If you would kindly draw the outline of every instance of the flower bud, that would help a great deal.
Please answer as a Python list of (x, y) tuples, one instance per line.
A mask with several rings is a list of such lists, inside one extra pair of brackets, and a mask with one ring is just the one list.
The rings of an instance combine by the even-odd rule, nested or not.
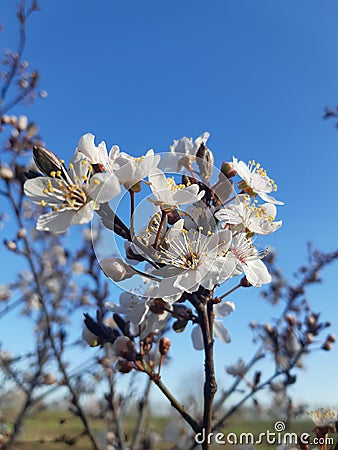
[(47, 385), (51, 385), (56, 383), (56, 378), (54, 374), (52, 373), (45, 373), (47, 374), (43, 374), (42, 378), (43, 384)]
[(332, 350), (332, 343), (328, 341), (326, 341), (322, 346), (321, 348), (326, 351), (328, 351)]
[(202, 180), (210, 180), (212, 174), (214, 163), (214, 158), (213, 154), (210, 149), (206, 147), (206, 146), (203, 141), (199, 147), (196, 154), (196, 162), (199, 168)]
[(160, 339), (159, 346), (159, 350), (161, 355), (166, 355), (170, 349), (171, 343), (170, 339), (165, 337), (163, 337)]
[(4, 242), (6, 246), (9, 249), (7, 250), (16, 251), (17, 249), (17, 245), (15, 241), (9, 240), (5, 240)]
[(16, 126), (17, 122), (17, 117), (15, 115), (11, 115), (10, 118), (10, 123), (15, 126)]
[(43, 147), (37, 146), (33, 146), (33, 154), (35, 163), (39, 170), (46, 175), (49, 176), (54, 173), (59, 174), (57, 173), (61, 172), (59, 176), (64, 175), (65, 177), (66, 170), (62, 160), (57, 157), (53, 152)]
[(135, 360), (136, 354), (135, 345), (133, 341), (126, 336), (118, 336), (113, 344), (113, 348), (115, 355), (124, 358), (129, 361), (131, 361)]
[(1, 123), (4, 124), (10, 124), (11, 122), (11, 117), (8, 115), (3, 115), (1, 118)]
[(305, 338), (305, 342), (308, 344), (312, 344), (314, 341), (314, 337), (312, 333), (306, 333)]
[(18, 117), (17, 123), (17, 127), (20, 131), (24, 131), (27, 127), (28, 121), (27, 117), (24, 115), (22, 115)]
[(133, 369), (133, 365), (132, 362), (125, 359), (119, 359), (117, 363), (117, 370), (122, 373), (128, 373)]
[(105, 258), (100, 261), (100, 266), (106, 276), (110, 278), (115, 282), (119, 282), (132, 277), (136, 272), (120, 258)]
[(98, 359), (99, 365), (100, 363), (103, 367), (107, 368), (110, 368), (111, 364), (111, 362), (109, 358), (105, 357)]
[(22, 238), (26, 237), (27, 233), (27, 230), (26, 229), (22, 227), (22, 228), (19, 229), (17, 233), (17, 237), (18, 239), (22, 239)]
[(227, 162), (223, 162), (221, 168), (221, 173), (227, 177), (227, 178), (231, 178), (235, 176), (236, 176), (237, 172), (234, 168), (232, 163)]
[(327, 338), (327, 341), (333, 343), (335, 343), (336, 339), (336, 336), (334, 334), (330, 334)]
[(0, 168), (0, 178), (1, 178), (6, 181), (12, 180), (14, 178), (14, 174), (11, 168), (7, 166), (3, 165)]
[(297, 322), (296, 318), (292, 315), (287, 315), (286, 314), (285, 319), (288, 323), (291, 327), (295, 326)]

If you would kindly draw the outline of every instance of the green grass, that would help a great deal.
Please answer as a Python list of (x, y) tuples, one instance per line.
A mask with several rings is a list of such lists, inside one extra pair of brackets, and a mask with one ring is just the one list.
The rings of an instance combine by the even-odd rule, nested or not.
[[(81, 436), (83, 429), (80, 419), (73, 416), (68, 412), (44, 411), (31, 415), (25, 422), (24, 432), (20, 441), (17, 442), (14, 447), (15, 450), (64, 450), (68, 448), (76, 450), (91, 450), (91, 445), (86, 436)], [(261, 432), (265, 432), (269, 430), (274, 433), (274, 421), (259, 420), (255, 421), (242, 420), (238, 417), (232, 419), (222, 431), (224, 434), (233, 433), (239, 436), (242, 432), (253, 433), (256, 437)], [(160, 433), (165, 430), (168, 419), (161, 417), (152, 417), (150, 420), (150, 428)], [(309, 432), (313, 431), (313, 425), (308, 422), (294, 422), (289, 431), (298, 433)], [(103, 419), (94, 418), (90, 420), (92, 428), (95, 433), (101, 432), (104, 437), (106, 426)], [(128, 417), (126, 423), (126, 433), (131, 437), (134, 424), (134, 417)], [(273, 444), (269, 445), (265, 442), (257, 447), (261, 450), (269, 450), (277, 448), (278, 444)], [(233, 445), (225, 444), (227, 445), (213, 445), (212, 449), (234, 449)], [(159, 445), (158, 450), (167, 450), (172, 447), (173, 443), (164, 443)], [(8, 419), (10, 419), (10, 414), (7, 415)]]

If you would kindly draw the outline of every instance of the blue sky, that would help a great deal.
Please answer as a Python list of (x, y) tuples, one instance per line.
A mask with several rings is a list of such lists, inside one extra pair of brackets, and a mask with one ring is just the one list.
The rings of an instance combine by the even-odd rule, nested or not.
[[(338, 212), (335, 206), (338, 183), (336, 174), (338, 135), (333, 123), (322, 121), (323, 108), (338, 101), (338, 28), (338, 3), (333, 1), (247, 0), (214, 0), (208, 3), (200, 0), (162, 2), (148, 1), (141, 2), (133, 1), (122, 2), (78, 0), (41, 1), (41, 9), (28, 23), (28, 40), (25, 56), (41, 73), (41, 88), (48, 90), (48, 99), (37, 101), (27, 112), (38, 124), (46, 145), (66, 160), (70, 158), (80, 136), (89, 130), (110, 146), (116, 144), (131, 154), (140, 155), (151, 147), (160, 152), (167, 151), (172, 140), (186, 135), (196, 137), (204, 131), (212, 133), (209, 143), (218, 165), (234, 155), (244, 160), (254, 159), (261, 162), (278, 184), (278, 198), (285, 200), (285, 206), (279, 208), (279, 216), (284, 222), (282, 229), (266, 241), (261, 241), (277, 248), (279, 260), (286, 274), (291, 274), (304, 260), (307, 241), (312, 240), (315, 246), (328, 251), (337, 247)], [(241, 354), (250, 355), (249, 334), (246, 325), (251, 319), (266, 320), (277, 313), (259, 300), (257, 291), (237, 292), (232, 299), (237, 303), (237, 311), (226, 321), (234, 342), (228, 347), (217, 345), (217, 359), (234, 361)], [(311, 402), (331, 402), (338, 351), (328, 354), (318, 354), (308, 360), (308, 369), (294, 389), (295, 397)], [(338, 269), (336, 265), (325, 272), (325, 284), (311, 290), (314, 308), (333, 321), (338, 315), (335, 281)], [(1, 19), (6, 28), (0, 35), (0, 46), (14, 48), (18, 36), (12, 0), (2, 0)], [(186, 352), (181, 335), (174, 338), (172, 367), (165, 368), (170, 384), (179, 390), (179, 380), (184, 376)], [(312, 386), (320, 374), (321, 380), (314, 393)], [(194, 354), (190, 360), (195, 364), (201, 356)], [(175, 360), (179, 367), (179, 377), (174, 373)], [(219, 363), (220, 377), (223, 363)], [(16, 113), (25, 113), (21, 107)], [(187, 341), (188, 350), (194, 352)]]

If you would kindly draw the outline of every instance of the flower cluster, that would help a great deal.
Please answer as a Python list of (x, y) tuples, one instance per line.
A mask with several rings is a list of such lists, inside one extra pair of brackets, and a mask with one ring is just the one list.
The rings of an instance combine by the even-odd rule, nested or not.
[[(138, 336), (142, 340), (164, 328), (170, 317), (177, 318), (176, 329), (184, 328), (188, 321), (193, 322), (192, 335), (195, 348), (204, 349), (200, 318), (182, 305), (184, 301), (190, 302), (196, 309), (202, 297), (213, 304), (213, 314), (216, 319), (213, 324), (214, 334), (224, 342), (230, 342), (230, 337), (221, 320), (236, 309), (233, 302), (221, 302), (225, 295), (214, 298), (215, 289), (228, 280), (244, 274), (239, 285), (259, 287), (271, 281), (271, 277), (263, 261), (266, 251), (258, 249), (255, 244), (255, 235), (267, 235), (279, 229), (283, 222), (276, 220), (276, 206), (283, 203), (270, 196), (278, 187), (260, 165), (252, 161), (247, 165), (236, 158), (222, 165), (221, 172), (213, 167), (214, 156), (206, 144), (210, 133), (204, 133), (194, 141), (185, 137), (176, 141), (165, 158), (150, 149), (144, 156), (135, 158), (123, 152), (115, 145), (108, 151), (105, 141), (96, 146), (94, 134), (88, 133), (80, 138), (69, 168), (53, 152), (41, 147), (34, 147), (34, 157), (39, 173), (30, 171), (24, 189), (33, 202), (53, 210), (39, 216), (36, 229), (58, 233), (66, 231), (70, 225), (88, 223), (96, 210), (101, 218), (103, 226), (113, 230), (122, 229), (125, 233), (116, 232), (126, 238), (125, 253), (101, 260), (100, 265), (105, 275), (118, 283), (130, 278), (140, 277), (145, 287), (141, 293), (135, 289), (122, 293), (119, 304), (108, 302), (107, 307), (128, 324), (128, 340)], [(139, 230), (135, 224), (135, 198), (142, 191), (153, 209), (150, 219)], [(127, 226), (109, 206), (108, 202), (121, 193), (130, 195), (130, 222)], [(235, 192), (233, 179), (236, 175), (240, 178), (238, 185), (239, 193)], [(167, 178), (163, 168), (177, 173)]]

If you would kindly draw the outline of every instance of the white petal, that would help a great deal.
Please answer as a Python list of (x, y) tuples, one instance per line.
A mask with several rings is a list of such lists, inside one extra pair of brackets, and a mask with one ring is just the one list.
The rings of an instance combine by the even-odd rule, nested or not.
[(280, 201), (279, 201), (263, 192), (258, 192), (258, 194), (262, 199), (263, 200), (269, 203), (280, 205), (284, 205), (284, 203)]
[(174, 282), (173, 286), (178, 288), (186, 292), (191, 293), (195, 292), (198, 288), (201, 282), (202, 277), (199, 271), (197, 270), (188, 270), (183, 274), (178, 276)]
[(72, 222), (72, 220), (76, 211), (72, 210), (64, 210), (62, 211), (53, 211), (42, 215), (38, 218), (36, 229), (40, 231), (48, 231), (56, 233), (60, 233), (64, 232), (68, 229)]
[(264, 263), (260, 260), (255, 260), (250, 262), (247, 264), (243, 264), (243, 269), (247, 279), (252, 285), (259, 288), (262, 284), (266, 284), (271, 282), (271, 276), (268, 271)]
[(231, 231), (229, 230), (220, 230), (209, 238), (208, 244), (207, 247), (207, 251), (212, 251), (217, 248), (217, 252), (221, 252), (222, 250), (227, 251), (231, 243), (232, 235)]
[(88, 202), (90, 203), (85, 204), (82, 208), (76, 211), (74, 211), (71, 224), (76, 224), (80, 225), (85, 224), (91, 221), (93, 217), (93, 202)]
[(199, 325), (195, 325), (191, 333), (191, 336), (194, 348), (197, 350), (203, 350), (204, 348), (203, 336), (202, 331)]
[(78, 143), (77, 150), (77, 151), (82, 153), (83, 154), (94, 164), (99, 162), (99, 154), (96, 147), (94, 142), (95, 138), (95, 136), (91, 133), (85, 133), (80, 139)]
[(194, 203), (200, 200), (204, 196), (205, 192), (206, 191), (197, 192), (200, 190), (199, 189), (198, 185), (194, 184), (193, 185), (185, 187), (186, 188), (180, 189), (174, 193), (173, 198), (174, 202), (176, 205), (180, 205)]
[(98, 203), (103, 203), (107, 202), (120, 193), (121, 189), (118, 179), (114, 174), (103, 173), (99, 173), (94, 175), (91, 179), (87, 190), (90, 197)]
[(168, 190), (168, 187), (167, 180), (164, 174), (161, 170), (155, 168), (149, 173), (148, 178), (149, 182), (151, 183), (150, 187), (153, 192), (154, 193)]
[(229, 343), (231, 342), (231, 338), (229, 333), (223, 324), (220, 320), (215, 320), (214, 323), (214, 333), (216, 337), (220, 339), (223, 343)]
[[(31, 201), (36, 204), (41, 204), (41, 201), (45, 201), (47, 206), (54, 206), (63, 203), (63, 196), (59, 192), (59, 186), (60, 180), (48, 177), (38, 177), (36, 178), (27, 180), (24, 185), (24, 191), (27, 196), (30, 197)], [(43, 193), (43, 189), (48, 189), (48, 185), (50, 182), (53, 189), (54, 189), (54, 193), (48, 192), (48, 194)]]
[(235, 309), (235, 305), (234, 303), (229, 301), (226, 301), (215, 305), (214, 309), (215, 317), (225, 317), (232, 313)]

